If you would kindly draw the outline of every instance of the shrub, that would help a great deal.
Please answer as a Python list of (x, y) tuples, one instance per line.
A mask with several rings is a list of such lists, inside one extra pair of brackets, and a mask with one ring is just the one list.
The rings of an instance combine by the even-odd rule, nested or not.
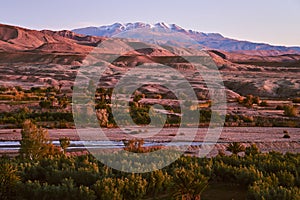
[(0, 164), (0, 199), (6, 200), (13, 199), (14, 199), (15, 196), (17, 191), (15, 190), (17, 189), (16, 187), (20, 179), (18, 175), (17, 174), (17, 170), (12, 164), (4, 162)]
[(57, 153), (58, 153), (58, 149), (52, 144), (51, 145), (48, 132), (49, 131), (36, 126), (31, 120), (26, 120), (23, 124), (23, 128), (21, 131), (22, 140), (20, 142), (21, 145), (19, 151), (21, 157), (27, 159), (33, 160), (41, 158), (47, 155), (53, 155)]
[(281, 200), (294, 200), (299, 199), (300, 195), (300, 191), (299, 188), (287, 188), (280, 186), (276, 186), (270, 185), (262, 181), (256, 181), (253, 186), (250, 186), (248, 191), (247, 198), (247, 199), (252, 200), (264, 200), (268, 199)]
[(260, 102), (262, 103), (258, 104), (263, 107), (269, 106), (268, 105), (267, 101), (264, 100)]
[(285, 130), (283, 131), (284, 135), (283, 138), (290, 138), (290, 136), (287, 130)]
[(200, 196), (206, 188), (208, 184), (208, 178), (199, 173), (195, 173), (194, 171), (183, 169), (185, 168), (180, 168), (175, 170), (173, 180), (174, 184), (173, 189), (173, 196), (177, 199), (200, 199)]
[(59, 139), (59, 140), (61, 148), (63, 149), (64, 153), (66, 153), (66, 151), (70, 144), (70, 138), (66, 137), (62, 138)]
[(276, 177), (277, 176), (279, 181), (279, 185), (286, 187), (293, 187), (295, 182), (295, 178), (293, 174), (285, 170), (286, 171), (278, 171), (280, 172), (276, 173)]
[(245, 154), (248, 155), (253, 155), (261, 153), (260, 152), (260, 151), (256, 144), (252, 144), (252, 145), (246, 148), (245, 150)]
[(295, 107), (292, 105), (286, 105), (283, 107), (284, 111), (284, 115), (291, 117), (295, 117), (297, 115), (297, 111), (296, 107)]
[(51, 106), (51, 101), (45, 100), (44, 101), (40, 101), (39, 104), (40, 107), (43, 108), (49, 109)]
[(258, 96), (248, 95), (244, 98), (241, 97), (237, 98), (237, 103), (238, 101), (241, 105), (242, 104), (247, 107), (252, 107), (254, 103), (255, 104), (259, 105), (260, 103), (260, 98)]
[(237, 154), (241, 152), (245, 151), (245, 147), (241, 144), (238, 142), (232, 142), (234, 143), (230, 143), (226, 148), (226, 150), (231, 152), (231, 153), (236, 155)]
[(276, 110), (284, 110), (284, 106), (280, 105), (277, 105), (276, 108)]
[(296, 98), (295, 98), (291, 101), (294, 103), (300, 103), (300, 97)]

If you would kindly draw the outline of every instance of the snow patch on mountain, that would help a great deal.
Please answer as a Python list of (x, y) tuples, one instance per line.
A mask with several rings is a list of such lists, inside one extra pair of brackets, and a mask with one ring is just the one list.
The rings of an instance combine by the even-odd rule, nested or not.
[(232, 52), (235, 51), (276, 51), (280, 54), (300, 54), (300, 47), (273, 46), (268, 44), (262, 43), (255, 43), (247, 41), (241, 41), (233, 39), (227, 38), (218, 33), (206, 33), (200, 32), (193, 30), (188, 30), (181, 27), (175, 24), (168, 24), (163, 22), (159, 22), (154, 24), (150, 24), (141, 22), (137, 22), (133, 23), (115, 23), (111, 25), (108, 25), (96, 27), (92, 27), (80, 28), (72, 30), (74, 32), (80, 34), (96, 36), (102, 36), (109, 37), (123, 32), (141, 28), (157, 29), (161, 29), (183, 33), (196, 41), (200, 45), (208, 49), (212, 49), (228, 51)]

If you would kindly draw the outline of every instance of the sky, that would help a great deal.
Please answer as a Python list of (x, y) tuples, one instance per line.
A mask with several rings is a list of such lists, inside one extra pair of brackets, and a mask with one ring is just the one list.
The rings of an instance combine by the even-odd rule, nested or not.
[(300, 46), (300, 0), (104, 0), (91, 0), (87, 1), (79, 0), (10, 0), (1, 2), (0, 13), (0, 23), (9, 24), (40, 30), (44, 29), (59, 30), (65, 29), (69, 30), (81, 27), (92, 26), (98, 26), (112, 24), (116, 22), (124, 23), (131, 22), (137, 22), (154, 23), (159, 22), (174, 23), (184, 28), (209, 33), (213, 32), (220, 33), (224, 36), (231, 38), (256, 42), (262, 42), (275, 45), (296, 46)]

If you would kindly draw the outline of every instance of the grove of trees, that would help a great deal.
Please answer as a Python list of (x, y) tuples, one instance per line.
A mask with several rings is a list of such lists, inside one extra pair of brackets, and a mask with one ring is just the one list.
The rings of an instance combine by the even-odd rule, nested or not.
[[(203, 193), (208, 188), (218, 183), (230, 184), (247, 189), (247, 200), (300, 200), (300, 154), (269, 152), (271, 153), (261, 153), (255, 144), (245, 148), (239, 143), (231, 143), (226, 149), (234, 153), (230, 156), (220, 155), (210, 158), (202, 158), (186, 156), (182, 156), (171, 164), (159, 170), (154, 170), (148, 173), (127, 173), (110, 168), (103, 164), (92, 155), (68, 155), (64, 153), (69, 143), (68, 139), (63, 137), (60, 141), (64, 152), (57, 147), (53, 147), (48, 138), (47, 131), (38, 127), (27, 119), (23, 125), (20, 155), (16, 157), (1, 156), (0, 161), (0, 199), (6, 200), (13, 199), (43, 199), (47, 200), (58, 199), (104, 199), (122, 200), (155, 199), (171, 199), (200, 200)], [(142, 147), (143, 141), (127, 141), (126, 147), (129, 151), (142, 153), (148, 150)], [(168, 159), (169, 155), (157, 154), (163, 159)], [(112, 153), (107, 155), (112, 161), (116, 156)], [(132, 163), (126, 163), (118, 158), (124, 165), (132, 165)], [(245, 152), (245, 156), (239, 156), (241, 151)], [(143, 163), (134, 163), (138, 165)]]
[(288, 153), (284, 155), (274, 152), (264, 154), (260, 153), (249, 154), (242, 157), (236, 155), (228, 156), (219, 156), (211, 158), (182, 157), (175, 162), (165, 168), (148, 173), (136, 174), (126, 173), (112, 169), (104, 165), (91, 155), (73, 156), (67, 156), (63, 154), (52, 156), (47, 156), (32, 160), (23, 158), (10, 158), (2, 157), (0, 168), (0, 199), (7, 199), (117, 199), (199, 199), (207, 187), (210, 187), (217, 183), (233, 184), (237, 187), (242, 187), (247, 188), (247, 199), (252, 200), (261, 200), (265, 199), (274, 200), (296, 200), (300, 199), (300, 181), (299, 172), (300, 155)]

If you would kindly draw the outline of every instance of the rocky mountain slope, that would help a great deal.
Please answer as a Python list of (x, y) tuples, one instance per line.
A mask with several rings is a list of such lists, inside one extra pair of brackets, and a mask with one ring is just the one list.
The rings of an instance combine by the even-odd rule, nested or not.
[(97, 27), (90, 27), (74, 29), (73, 32), (81, 34), (96, 36), (105, 36), (110, 37), (117, 34), (130, 30), (142, 28), (168, 30), (183, 33), (195, 40), (200, 45), (207, 49), (214, 49), (228, 51), (248, 51), (256, 53), (262, 53), (266, 54), (266, 51), (272, 51), (272, 55), (287, 54), (287, 53), (292, 54), (296, 53), (300, 55), (300, 47), (273, 46), (268, 44), (260, 43), (254, 43), (247, 41), (241, 41), (227, 38), (218, 33), (205, 33), (191, 30), (187, 30), (175, 24), (157, 23), (153, 25), (145, 23), (139, 22), (134, 23), (127, 23), (125, 24), (117, 23), (110, 25), (103, 26)]

